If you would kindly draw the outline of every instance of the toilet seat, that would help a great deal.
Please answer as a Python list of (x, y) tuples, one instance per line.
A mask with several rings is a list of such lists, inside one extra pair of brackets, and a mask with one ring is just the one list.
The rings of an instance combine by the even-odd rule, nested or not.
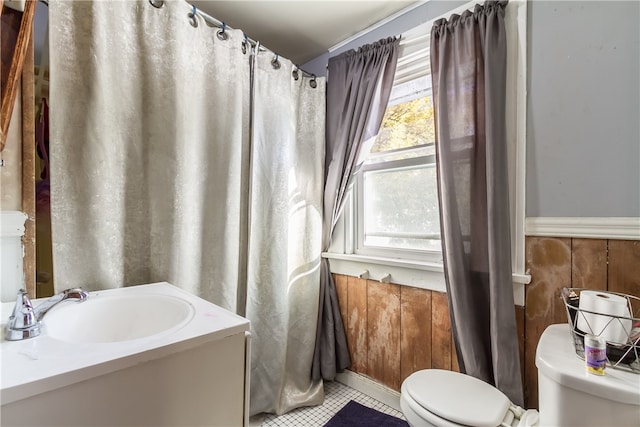
[(488, 384), (476, 378), (456, 372), (434, 369), (428, 369), (413, 373), (403, 382), (401, 393), (407, 397), (406, 402), (420, 416), (430, 422), (445, 426), (473, 425), (478, 426), (496, 426), (501, 424), (511, 405), (510, 400), (500, 391)]
[(406, 386), (404, 383), (401, 387), (401, 399), (400, 404), (402, 412), (413, 427), (421, 427), (427, 425), (431, 425), (441, 427), (462, 427), (458, 424), (455, 424), (428, 411), (413, 399), (406, 390)]

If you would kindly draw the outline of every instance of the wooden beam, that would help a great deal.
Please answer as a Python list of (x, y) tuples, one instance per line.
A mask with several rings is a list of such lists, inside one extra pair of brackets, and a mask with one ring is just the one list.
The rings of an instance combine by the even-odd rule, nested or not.
[(351, 361), (350, 370), (359, 374), (368, 375), (368, 364), (367, 360), (368, 348), (368, 331), (367, 280), (350, 276), (348, 277), (347, 308), (349, 314), (348, 321), (344, 323)]
[(26, 0), (25, 9), (23, 13), (18, 38), (10, 67), (6, 85), (2, 88), (1, 97), (2, 99), (0, 109), (0, 152), (4, 149), (7, 134), (16, 97), (20, 79), (23, 70), (24, 62), (32, 35), (33, 18), (35, 13), (36, 0)]
[(431, 312), (432, 316), (431, 325), (431, 333), (432, 359), (431, 368), (438, 369), (451, 370), (452, 334), (450, 316), (448, 304), (447, 294), (439, 292), (432, 292), (432, 305)]
[(401, 337), (400, 332), (401, 328), (400, 293), (400, 286), (396, 284), (386, 283), (371, 280), (367, 280), (367, 376), (397, 391), (400, 391)]
[(401, 383), (411, 374), (419, 370), (431, 368), (432, 360), (432, 344), (431, 340), (432, 334), (431, 326), (432, 312), (432, 291), (406, 286), (401, 286), (400, 327), (401, 340), (400, 359), (400, 379)]
[(22, 210), (27, 216), (23, 241), (24, 252), (23, 265), (25, 286), (31, 298), (36, 298), (36, 237), (35, 179), (35, 112), (34, 89), (34, 46), (33, 37), (30, 37), (24, 60), (24, 67), (21, 74), (22, 78)]

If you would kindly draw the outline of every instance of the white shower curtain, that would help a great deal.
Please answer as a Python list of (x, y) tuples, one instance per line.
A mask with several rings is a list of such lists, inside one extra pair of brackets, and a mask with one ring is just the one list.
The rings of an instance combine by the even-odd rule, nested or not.
[(323, 171), (324, 160), (325, 80), (317, 81), (315, 89), (308, 78), (293, 79), (294, 66), (287, 59), (279, 59), (280, 69), (272, 67), (273, 53), (259, 52), (255, 62), (252, 147), (251, 212), (249, 247), (248, 290), (247, 317), (260, 320), (253, 323), (256, 347), (253, 353), (252, 378), (257, 380), (252, 386), (252, 408), (260, 412), (273, 412), (280, 414), (299, 406), (323, 403), (322, 381), (311, 382), (311, 367), (316, 339), (308, 331), (316, 331), (319, 290), (321, 250)]
[(250, 103), (251, 78), (250, 49), (243, 53), (243, 32), (226, 29), (227, 41), (217, 37), (218, 30), (196, 15), (197, 28), (190, 21), (191, 6), (182, 1), (166, 1), (160, 9), (145, 1), (50, 1), (51, 89), (51, 199), (55, 279), (58, 290), (76, 286), (97, 290), (165, 280), (248, 318), (252, 325), (253, 342), (251, 412), (283, 412), (302, 405), (321, 403), (323, 397), (321, 383), (312, 383), (310, 372), (317, 311), (321, 216), (321, 189), (324, 131), (324, 81), (312, 90), (307, 79), (293, 80), (290, 63), (280, 58), (282, 69), (269, 68), (273, 53), (261, 52), (255, 66), (255, 101)]

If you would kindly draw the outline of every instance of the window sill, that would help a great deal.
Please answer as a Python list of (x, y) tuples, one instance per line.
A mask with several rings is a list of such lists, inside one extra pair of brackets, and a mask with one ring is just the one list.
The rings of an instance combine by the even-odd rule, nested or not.
[[(371, 280), (391, 283), (447, 293), (442, 262), (423, 262), (381, 257), (323, 252), (322, 257), (330, 260), (331, 273), (364, 278)], [(530, 282), (531, 278), (528, 274), (514, 274), (513, 278), (514, 300), (516, 305), (524, 306), (524, 286)]]

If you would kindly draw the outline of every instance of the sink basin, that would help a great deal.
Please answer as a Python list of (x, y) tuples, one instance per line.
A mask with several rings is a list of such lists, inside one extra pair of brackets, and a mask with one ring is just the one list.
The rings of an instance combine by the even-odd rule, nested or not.
[(194, 316), (194, 307), (187, 301), (176, 297), (158, 294), (136, 295), (103, 295), (99, 292), (90, 294), (87, 300), (81, 303), (65, 302), (51, 310), (43, 319), (44, 331), (52, 338), (69, 343), (112, 343), (154, 337), (167, 334), (179, 329), (188, 323)]

